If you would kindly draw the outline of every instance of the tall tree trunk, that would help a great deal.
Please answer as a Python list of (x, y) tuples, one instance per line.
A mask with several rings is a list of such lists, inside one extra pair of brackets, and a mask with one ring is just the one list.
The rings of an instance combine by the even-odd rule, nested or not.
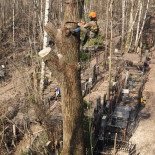
[[(46, 68), (44, 61), (42, 61), (41, 64), (41, 71), (40, 86), (40, 93), (41, 97), (40, 95), (41, 99), (43, 94), (44, 89), (44, 85), (45, 71), (45, 66)], [(45, 9), (45, 15), (44, 22), (46, 25), (48, 21), (49, 7), (49, 0), (46, 0)], [(46, 31), (44, 31), (43, 44), (43, 49), (46, 48), (47, 44), (47, 35)]]
[[(34, 0), (33, 3), (33, 7), (34, 11), (32, 25), (33, 23), (33, 44), (35, 52), (36, 50), (36, 28), (37, 18), (36, 14), (37, 16), (37, 12), (36, 9), (37, 11), (36, 7), (37, 3), (36, 0)], [(37, 53), (36, 52), (36, 54), (37, 54)]]
[(144, 16), (143, 21), (139, 34), (138, 41), (139, 41), (143, 31), (144, 25), (146, 20), (146, 16), (149, 8), (150, 0), (148, 0), (147, 3), (147, 4)]
[(40, 20), (42, 24), (43, 21), (43, 0), (41, 0), (40, 5), (41, 3), (40, 8)]
[(108, 32), (109, 18), (109, 0), (107, 0), (107, 4), (106, 7), (107, 5), (106, 14), (106, 25), (105, 29), (106, 33), (105, 31), (106, 35), (106, 43), (105, 50), (107, 55), (108, 45)]
[(123, 49), (124, 42), (125, 28), (125, 8), (126, 0), (122, 0), (122, 31), (121, 44), (121, 52)]
[(139, 13), (138, 18), (137, 29), (135, 43), (135, 48), (137, 49), (138, 44), (138, 40), (140, 28), (141, 15), (142, 11), (142, 4), (141, 0), (139, 0), (138, 3)]
[(13, 2), (13, 30), (12, 28), (13, 32), (13, 41), (12, 39), (13, 43), (13, 47), (15, 47), (15, 0)]
[(133, 14), (134, 0), (130, 0), (131, 2), (131, 7), (130, 14), (129, 25), (127, 35), (125, 46), (125, 53), (128, 53), (129, 51), (130, 46), (132, 38), (132, 35), (133, 31), (132, 33), (133, 29)]
[(137, 10), (134, 16), (134, 21), (133, 19), (132, 15), (133, 17), (133, 9), (134, 3), (133, 5), (133, 0), (132, 1), (132, 2), (130, 14), (131, 17), (130, 18), (128, 31), (127, 36), (126, 43), (125, 48), (126, 46), (125, 52), (129, 52), (130, 49), (132, 44), (133, 39), (133, 35), (134, 25), (137, 19), (138, 11), (139, 13), (139, 8), (137, 8)]
[(83, 115), (82, 94), (81, 90), (80, 67), (79, 62), (80, 58), (79, 54), (80, 48), (80, 35), (78, 36), (71, 35), (69, 32), (68, 27), (73, 28), (77, 28), (77, 23), (65, 23), (68, 22), (76, 22), (80, 21), (81, 17), (81, 12), (84, 2), (79, 1), (75, 0), (66, 1), (63, 25), (60, 31), (56, 29), (53, 24), (49, 23), (45, 25), (45, 29), (50, 36), (52, 37), (55, 42), (57, 51), (53, 51), (49, 48), (44, 49), (38, 54), (41, 56), (48, 67), (53, 73), (57, 79), (60, 85), (61, 93), (62, 108), (63, 124), (63, 150), (62, 155), (84, 155), (83, 129), (83, 124), (82, 126), (83, 119)]
[(113, 0), (111, 0), (110, 5), (110, 43), (109, 58), (109, 85), (107, 95), (107, 100), (110, 100), (110, 94), (111, 80), (111, 76), (112, 62), (112, 46), (113, 42), (112, 44), (113, 34), (113, 13), (112, 15), (113, 11)]

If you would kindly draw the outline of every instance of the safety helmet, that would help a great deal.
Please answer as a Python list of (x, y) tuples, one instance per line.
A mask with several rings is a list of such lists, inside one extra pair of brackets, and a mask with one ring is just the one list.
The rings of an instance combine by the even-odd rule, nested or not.
[(92, 18), (96, 18), (96, 12), (90, 12), (89, 17)]

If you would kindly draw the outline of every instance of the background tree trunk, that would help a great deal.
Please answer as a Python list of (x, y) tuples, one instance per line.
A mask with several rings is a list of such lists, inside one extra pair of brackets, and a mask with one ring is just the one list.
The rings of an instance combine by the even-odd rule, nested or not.
[(129, 51), (132, 39), (133, 31), (133, 22), (134, 24), (133, 19), (133, 14), (134, 0), (130, 0), (131, 2), (130, 16), (129, 22), (128, 23), (129, 25), (127, 35), (125, 47), (125, 53), (128, 53)]
[(146, 16), (149, 8), (150, 0), (148, 0), (147, 3), (144, 16), (143, 18), (143, 22), (139, 33), (138, 41), (139, 41), (143, 31), (144, 25), (146, 20)]
[(109, 19), (109, 0), (106, 1), (107, 3), (106, 7), (107, 5), (106, 13), (106, 21), (105, 32), (106, 30), (105, 34), (106, 44), (105, 48), (106, 54), (107, 56), (108, 51), (107, 53), (108, 49), (108, 33)]
[(110, 100), (110, 95), (111, 81), (111, 75), (112, 69), (111, 71), (112, 67), (112, 51), (113, 37), (113, 13), (112, 15), (113, 9), (113, 0), (111, 0), (110, 5), (110, 42), (109, 57), (109, 85), (107, 93), (107, 100)]
[[(41, 71), (40, 86), (40, 91), (41, 99), (43, 94), (44, 89), (44, 85), (45, 71), (45, 67), (46, 67), (44, 62), (42, 60), (41, 65)], [(48, 21), (49, 7), (49, 0), (46, 0), (45, 9), (45, 18), (44, 23), (46, 24)], [(47, 35), (46, 31), (44, 31), (43, 44), (43, 48), (46, 48), (47, 44)]]
[(122, 50), (124, 43), (125, 29), (125, 16), (126, 4), (126, 0), (122, 0), (122, 32), (121, 45), (121, 50)]
[(49, 48), (43, 50), (39, 53), (43, 58), (44, 61), (49, 68), (53, 73), (59, 82), (61, 91), (62, 104), (63, 126), (63, 150), (62, 155), (83, 155), (84, 153), (83, 124), (82, 126), (83, 118), (83, 113), (82, 96), (81, 87), (80, 68), (79, 63), (80, 57), (80, 35), (78, 36), (71, 35), (68, 30), (68, 27), (73, 28), (77, 28), (77, 23), (68, 24), (65, 22), (76, 22), (80, 21), (82, 15), (81, 12), (84, 2), (79, 2), (76, 0), (72, 0), (70, 1), (66, 1), (66, 4), (63, 24), (61, 30), (58, 30), (50, 23), (45, 26), (45, 29), (49, 35), (53, 38), (56, 44), (57, 48), (57, 52), (53, 51)]
[(138, 40), (140, 28), (141, 17), (142, 11), (142, 4), (141, 0), (139, 0), (138, 3), (138, 7), (139, 13), (138, 17), (137, 28), (135, 42), (135, 49), (137, 49), (139, 40)]
[(15, 0), (13, 2), (13, 47), (15, 47)]

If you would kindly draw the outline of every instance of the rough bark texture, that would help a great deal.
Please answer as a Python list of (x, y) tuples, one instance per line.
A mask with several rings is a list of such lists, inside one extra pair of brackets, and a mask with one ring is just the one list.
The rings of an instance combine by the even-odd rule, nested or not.
[[(57, 51), (52, 51), (47, 50), (47, 54), (42, 56), (44, 61), (49, 68), (54, 74), (58, 80), (60, 84), (62, 100), (62, 104), (63, 126), (63, 150), (62, 155), (84, 155), (83, 133), (83, 129), (82, 125), (83, 117), (82, 95), (81, 90), (80, 68), (79, 63), (80, 40), (79, 36), (75, 36), (69, 33), (67, 27), (73, 28), (77, 27), (77, 23), (65, 23), (68, 22), (78, 22), (81, 17), (81, 8), (84, 2), (79, 2), (76, 0), (67, 0), (66, 3), (65, 15), (63, 23), (61, 30), (56, 30), (51, 23), (45, 25), (45, 29), (49, 35), (53, 38), (56, 44)], [(41, 52), (46, 53), (46, 50)]]
[[(46, 67), (44, 62), (42, 60), (41, 65), (41, 70), (40, 85), (40, 97), (42, 98), (43, 97), (44, 87), (45, 73), (45, 71)], [(46, 0), (45, 9), (44, 23), (47, 24), (48, 20), (49, 10), (49, 0)], [(46, 48), (47, 46), (47, 42), (48, 38), (47, 40), (47, 35), (46, 31), (44, 31), (43, 42), (43, 48)]]

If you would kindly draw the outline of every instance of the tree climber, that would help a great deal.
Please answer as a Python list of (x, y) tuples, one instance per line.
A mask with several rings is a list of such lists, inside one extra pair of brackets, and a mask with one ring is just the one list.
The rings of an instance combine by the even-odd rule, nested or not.
[(88, 39), (95, 38), (97, 37), (99, 31), (99, 27), (97, 23), (97, 19), (96, 12), (91, 12), (89, 15), (89, 17), (90, 21), (88, 23), (84, 24), (83, 22), (79, 23), (78, 24), (79, 27), (73, 30), (70, 30), (72, 34), (77, 34), (75, 33), (83, 32), (85, 35), (83, 42), (82, 40), (82, 45), (83, 47), (86, 43)]

